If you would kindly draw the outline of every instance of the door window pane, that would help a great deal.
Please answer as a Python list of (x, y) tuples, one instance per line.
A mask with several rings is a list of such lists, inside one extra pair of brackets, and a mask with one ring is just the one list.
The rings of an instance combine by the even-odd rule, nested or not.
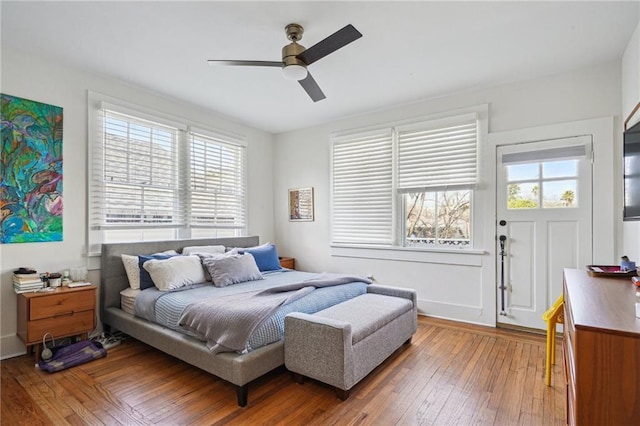
[(555, 181), (543, 182), (543, 208), (573, 208), (578, 207), (577, 186), (577, 180), (563, 180), (559, 181)]
[(565, 177), (576, 177), (577, 175), (578, 160), (565, 160), (563, 161), (554, 161), (546, 162), (542, 163), (543, 173), (543, 179)]
[(579, 159), (539, 162), (526, 164), (506, 165), (508, 182), (507, 189), (507, 208), (511, 210), (520, 209), (553, 208), (572, 208), (578, 206), (577, 180)]
[(515, 164), (506, 166), (507, 170), (507, 179), (509, 182), (525, 180), (532, 180), (539, 179), (539, 163), (529, 163), (525, 164)]
[(507, 186), (507, 199), (508, 209), (526, 209), (537, 208), (539, 205), (539, 197), (540, 187), (538, 183), (512, 183)]

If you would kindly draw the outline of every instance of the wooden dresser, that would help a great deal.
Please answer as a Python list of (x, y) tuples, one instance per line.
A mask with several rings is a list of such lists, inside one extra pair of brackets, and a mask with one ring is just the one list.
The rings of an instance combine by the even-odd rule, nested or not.
[[(36, 345), (36, 360), (39, 358), (43, 337), (48, 331), (54, 338), (58, 338), (81, 335), (85, 340), (96, 325), (96, 285), (72, 288), (60, 287), (51, 292), (39, 292), (18, 294), (17, 301), (17, 334), (27, 347), (28, 352)], [(49, 346), (51, 341), (47, 340)]]
[(640, 425), (640, 320), (635, 317), (635, 287), (629, 279), (591, 277), (584, 270), (564, 269), (564, 331), (563, 348), (567, 398), (567, 424), (572, 425)]

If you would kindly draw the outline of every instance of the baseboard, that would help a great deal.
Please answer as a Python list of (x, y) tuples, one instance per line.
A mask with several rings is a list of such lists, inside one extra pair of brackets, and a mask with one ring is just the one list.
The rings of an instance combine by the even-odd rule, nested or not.
[(445, 319), (481, 325), (488, 326), (494, 326), (496, 325), (483, 317), (483, 309), (479, 307), (439, 302), (430, 300), (418, 299), (418, 310), (420, 314)]
[(26, 347), (15, 334), (11, 335), (0, 336), (0, 360), (6, 359), (27, 354), (26, 353)]

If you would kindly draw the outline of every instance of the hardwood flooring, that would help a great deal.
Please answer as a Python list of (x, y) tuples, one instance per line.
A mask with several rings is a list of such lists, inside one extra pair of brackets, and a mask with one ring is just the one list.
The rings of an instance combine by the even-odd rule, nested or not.
[(419, 316), (418, 329), (411, 345), (405, 346), (353, 388), (349, 400), (341, 402), (329, 386), (310, 380), (300, 386), (283, 367), (253, 382), (249, 388), (249, 406), (242, 408), (237, 407), (235, 389), (232, 385), (130, 338), (110, 350), (107, 357), (51, 375), (35, 369), (32, 357), (23, 356), (1, 361), (1, 395), (0, 420), (2, 425), (130, 424), (203, 425), (219, 424), (320, 425), (565, 425), (565, 398), (561, 365), (562, 361), (561, 348), (557, 348), (556, 364), (553, 368), (553, 388), (544, 385), (545, 337), (539, 335), (482, 327)]

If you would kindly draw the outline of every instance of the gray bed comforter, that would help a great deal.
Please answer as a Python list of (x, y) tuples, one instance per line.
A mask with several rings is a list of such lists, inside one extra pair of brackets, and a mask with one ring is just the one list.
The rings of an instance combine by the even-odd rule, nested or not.
[(211, 298), (189, 304), (184, 310), (179, 320), (180, 326), (192, 332), (199, 338), (206, 341), (208, 347), (213, 353), (231, 351), (240, 351), (244, 349), (250, 336), (257, 327), (268, 318), (280, 307), (293, 302), (309, 294), (318, 288), (340, 285), (353, 282), (372, 283), (368, 279), (356, 276), (323, 273), (307, 280), (296, 283), (280, 285), (263, 290), (254, 291)]

